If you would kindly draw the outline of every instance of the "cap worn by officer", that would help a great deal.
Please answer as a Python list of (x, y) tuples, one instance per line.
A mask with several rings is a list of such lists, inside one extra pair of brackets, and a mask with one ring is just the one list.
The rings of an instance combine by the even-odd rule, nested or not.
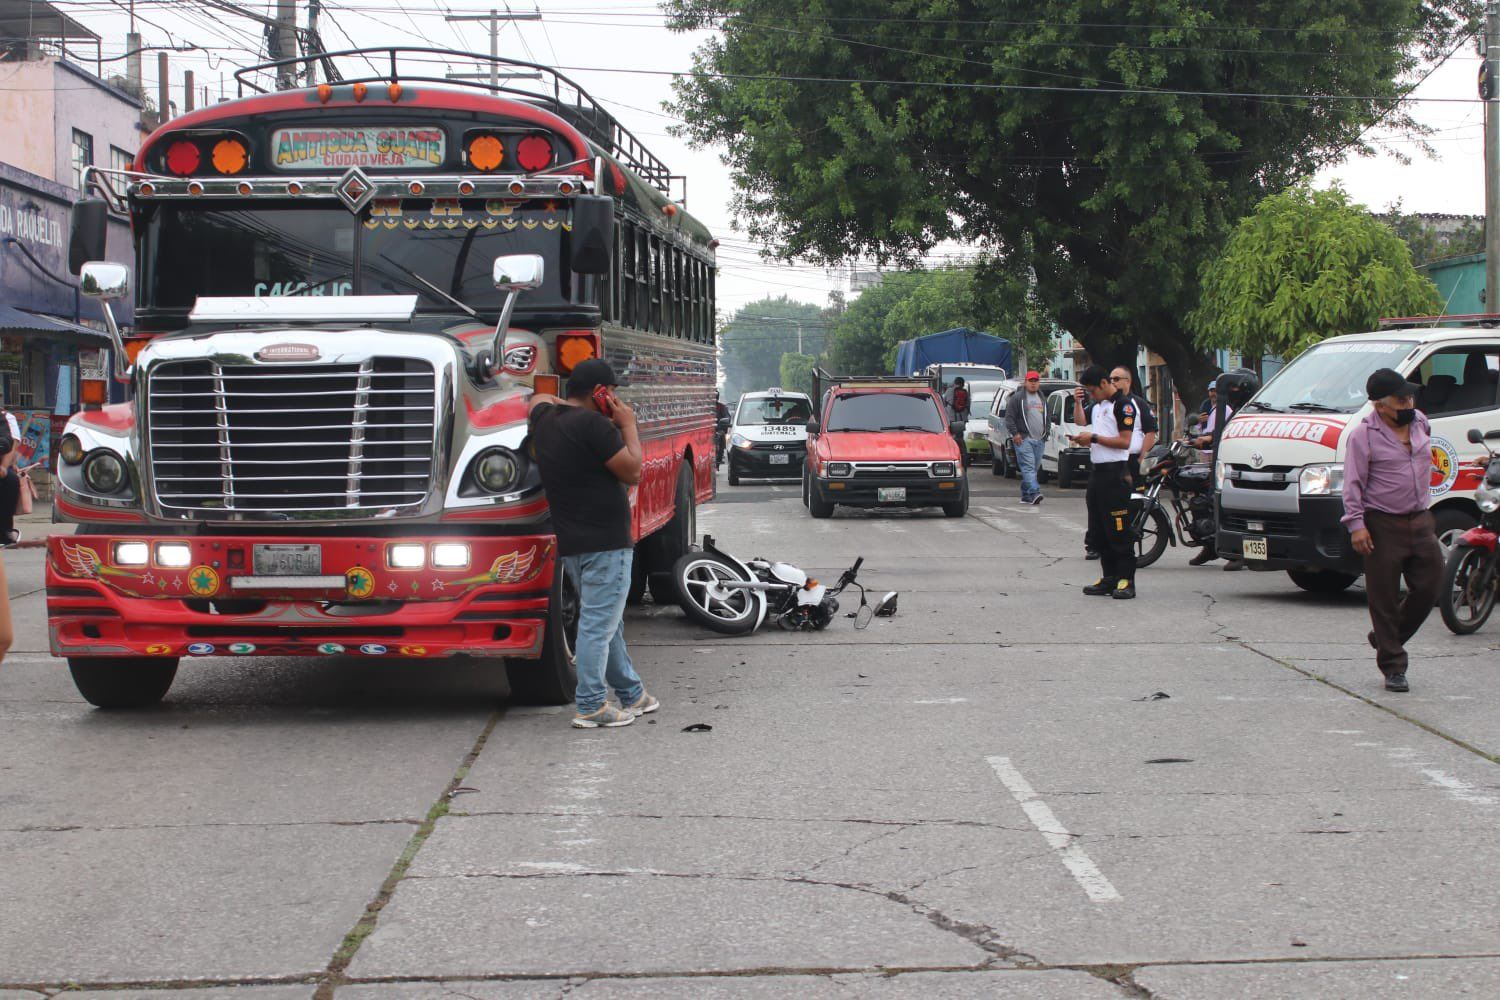
[(614, 387), (622, 385), (611, 366), (603, 360), (595, 358), (583, 361), (574, 368), (568, 379), (568, 395), (574, 399), (589, 395), (597, 386), (609, 386)]
[(1384, 368), (1376, 371), (1369, 376), (1366, 385), (1367, 397), (1372, 401), (1392, 396), (1401, 397), (1414, 397), (1421, 387), (1408, 381), (1394, 369)]

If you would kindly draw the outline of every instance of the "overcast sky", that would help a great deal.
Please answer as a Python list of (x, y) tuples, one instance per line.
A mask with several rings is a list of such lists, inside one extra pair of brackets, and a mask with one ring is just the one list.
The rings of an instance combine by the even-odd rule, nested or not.
[[(500, 32), (500, 54), (556, 66), (602, 102), (676, 173), (687, 175), (687, 207), (721, 238), (719, 308), (725, 316), (751, 300), (778, 294), (821, 305), (842, 280), (819, 267), (773, 264), (761, 260), (754, 245), (732, 226), (730, 181), (715, 150), (694, 150), (666, 132), (673, 121), (661, 108), (671, 95), (669, 72), (689, 69), (691, 52), (705, 36), (670, 32), (656, 4), (602, 0), (541, 0), (542, 22), (509, 22)], [(1340, 181), (1355, 199), (1378, 211), (1399, 199), (1405, 212), (1483, 214), (1482, 109), (1474, 93), (1478, 59), (1472, 45), (1465, 46), (1421, 85), (1413, 96), (1432, 100), (1414, 103), (1415, 116), (1439, 131), (1430, 139), (1437, 158), (1428, 158), (1407, 139), (1377, 128), (1369, 134), (1383, 152), (1375, 158), (1358, 158), (1322, 172), (1319, 185)], [(195, 44), (210, 51), (172, 54), (173, 100), (182, 103), (182, 71), (191, 67), (216, 100), (222, 83), (227, 96), (234, 96), (233, 68), (254, 62), (263, 49), (261, 27), (250, 19), (209, 9), (197, 0), (135, 0), (137, 23), (147, 45)], [(491, 5), (473, 0), (325, 0), (321, 32), (330, 50), (358, 45), (420, 44), (488, 51), (488, 31), (481, 23), (449, 24), (444, 15), (486, 13)], [(103, 36), (105, 58), (123, 54), (130, 0), (66, 0), (56, 4)], [(157, 75), (154, 52), (143, 57), (146, 83), (154, 95)], [(106, 63), (105, 73), (123, 72), (123, 62)], [(269, 12), (271, 4), (246, 3), (248, 9)], [(306, 20), (306, 0), (298, 0), (299, 20)], [(517, 12), (537, 9), (531, 4), (510, 8)], [(1413, 158), (1403, 165), (1396, 154)], [(454, 64), (455, 72), (473, 68)]]

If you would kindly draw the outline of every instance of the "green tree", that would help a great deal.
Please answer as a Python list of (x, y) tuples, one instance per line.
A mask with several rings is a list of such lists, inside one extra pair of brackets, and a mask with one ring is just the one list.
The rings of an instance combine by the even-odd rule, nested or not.
[(1398, 200), (1383, 214), (1375, 217), (1391, 227), (1410, 249), (1413, 263), (1418, 266), (1443, 258), (1480, 252), (1485, 249), (1483, 225), (1475, 220), (1467, 220), (1452, 233), (1445, 235), (1429, 224), (1420, 215), (1406, 214), (1401, 211), (1401, 204)]
[(766, 388), (780, 381), (780, 357), (785, 353), (822, 353), (827, 325), (821, 309), (816, 305), (794, 301), (784, 296), (760, 299), (741, 307), (719, 332), (720, 364), (724, 374), (723, 399), (732, 406), (741, 393)]
[(1204, 268), (1202, 303), (1189, 319), (1204, 346), (1229, 348), (1254, 358), (1273, 353), (1289, 359), (1315, 343), (1332, 335), (1375, 329), (1381, 316), (1431, 314), (1441, 310), (1442, 302), (1433, 283), (1414, 269), (1408, 245), (1388, 226), (1371, 216), (1363, 206), (1352, 204), (1340, 188), (1318, 191), (1301, 186), (1266, 199), (1234, 231), (1221, 255)]
[(722, 145), (738, 189), (736, 209), (752, 234), (784, 257), (831, 261), (860, 257), (911, 264), (942, 240), (964, 241), (993, 250), (995, 267), (1034, 279), (1043, 310), (1101, 361), (1134, 360), (1134, 344), (1142, 341), (1166, 359), (1183, 394), (1196, 397), (1213, 368), (1183, 322), (1197, 302), (1199, 269), (1253, 206), (1352, 148), (1376, 120), (1416, 129), (1399, 104), (1403, 80), (1422, 58), (1443, 53), (1472, 26), (1478, 0), (1306, 0), (1296, 4), (1223, 0), (820, 0), (667, 0), (672, 25), (681, 30), (717, 29), (695, 55), (696, 72), (675, 84), (681, 134), (699, 145)]
[(788, 391), (799, 392), (811, 395), (813, 391), (813, 371), (820, 359), (811, 355), (792, 353), (784, 353), (780, 360), (780, 386)]

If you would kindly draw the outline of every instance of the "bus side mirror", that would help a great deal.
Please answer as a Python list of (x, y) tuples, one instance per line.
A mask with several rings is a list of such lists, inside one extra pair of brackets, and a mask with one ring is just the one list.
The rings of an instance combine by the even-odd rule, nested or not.
[(85, 198), (75, 203), (72, 211), (69, 250), (69, 269), (75, 275), (80, 274), (85, 264), (92, 261), (101, 261), (107, 256), (106, 247), (108, 216), (108, 205), (104, 200)]
[(821, 429), (818, 420), (812, 419), (807, 422), (806, 429), (808, 436), (815, 436), (819, 434)]
[(108, 302), (128, 295), (131, 275), (129, 265), (97, 260), (82, 263), (79, 290), (82, 295), (100, 301), (105, 324), (111, 339), (115, 378), (127, 382), (132, 372), (122, 335)]
[(513, 311), (521, 292), (536, 289), (545, 282), (545, 259), (539, 254), (519, 254), (497, 257), (493, 263), (492, 276), (495, 287), (506, 295), (498, 321), (492, 351), (480, 352), (474, 363), (474, 377), (481, 383), (488, 381), (493, 375), (503, 354), (504, 342)]
[(601, 275), (610, 273), (614, 232), (614, 200), (607, 196), (583, 195), (572, 201), (572, 220), (570, 266), (573, 271), (580, 274)]

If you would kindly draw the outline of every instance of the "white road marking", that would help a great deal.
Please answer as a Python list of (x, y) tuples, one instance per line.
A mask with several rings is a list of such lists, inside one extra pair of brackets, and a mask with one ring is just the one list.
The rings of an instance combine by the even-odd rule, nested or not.
[(1433, 784), (1443, 789), (1460, 801), (1478, 805), (1497, 805), (1497, 799), (1492, 796), (1480, 794), (1478, 789), (1460, 779), (1435, 768), (1425, 767), (1418, 771)]
[(950, 697), (948, 698), (925, 699), (915, 701), (914, 704), (921, 705), (948, 705), (968, 702), (969, 699), (965, 697)]
[(1121, 895), (1076, 842), (1074, 836), (1062, 826), (1046, 803), (1038, 797), (1027, 781), (1012, 764), (1010, 758), (1002, 756), (988, 756), (986, 760), (1061, 861), (1092, 901), (1099, 902), (1122, 900)]

